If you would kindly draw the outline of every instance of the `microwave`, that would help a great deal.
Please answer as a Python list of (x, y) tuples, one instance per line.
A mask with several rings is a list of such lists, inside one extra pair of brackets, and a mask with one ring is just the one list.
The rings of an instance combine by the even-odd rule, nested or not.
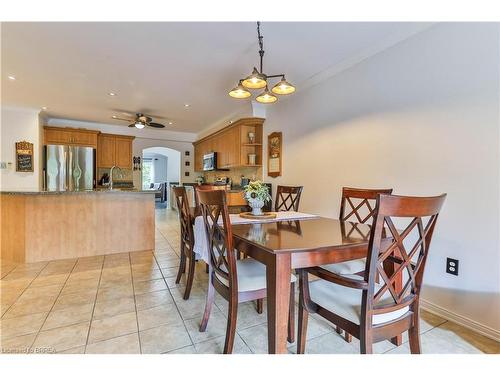
[(203, 157), (203, 171), (212, 171), (217, 169), (217, 153), (215, 152), (211, 152), (213, 153), (205, 154)]

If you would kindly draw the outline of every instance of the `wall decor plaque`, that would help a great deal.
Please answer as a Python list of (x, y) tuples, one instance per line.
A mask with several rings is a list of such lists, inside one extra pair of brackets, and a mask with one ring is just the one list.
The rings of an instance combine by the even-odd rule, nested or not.
[(33, 150), (33, 144), (25, 141), (16, 142), (16, 171), (21, 172), (34, 172), (34, 164), (33, 157), (34, 159)]
[(268, 135), (268, 163), (267, 167), (268, 176), (272, 177), (276, 177), (281, 176), (282, 172), (282, 132), (274, 132)]

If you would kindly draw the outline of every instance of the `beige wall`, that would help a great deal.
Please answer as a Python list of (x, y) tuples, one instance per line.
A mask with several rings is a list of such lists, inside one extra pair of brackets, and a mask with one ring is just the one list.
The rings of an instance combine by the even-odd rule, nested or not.
[[(475, 328), (500, 337), (500, 312), (499, 165), (499, 24), (472, 24), (439, 24), (368, 59), (303, 92), (299, 86), (296, 94), (268, 108), (264, 140), (272, 131), (282, 131), (284, 146), (283, 176), (276, 179), (264, 178), (274, 184), (305, 185), (301, 210), (332, 217), (338, 216), (342, 186), (393, 188), (396, 195), (434, 195), (446, 192), (448, 196), (436, 230), (426, 271), (424, 298), (455, 318), (476, 323)], [(445, 274), (445, 260), (448, 256), (460, 260), (459, 277)]]

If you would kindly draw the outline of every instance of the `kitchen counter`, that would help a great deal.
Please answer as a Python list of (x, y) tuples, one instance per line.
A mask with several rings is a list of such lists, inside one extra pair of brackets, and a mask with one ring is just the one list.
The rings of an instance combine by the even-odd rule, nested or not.
[(124, 188), (113, 189), (111, 190), (106, 188), (98, 189), (89, 190), (71, 191), (1, 191), (0, 194), (11, 195), (67, 195), (80, 194), (103, 193), (115, 194), (132, 193), (149, 194), (153, 194), (156, 192), (153, 190), (123, 189)]
[(0, 192), (1, 212), (1, 234), (0, 249), (1, 259), (17, 262), (33, 262), (111, 254), (123, 252), (153, 250), (155, 243), (155, 206), (154, 191), (130, 190), (113, 190), (104, 189), (72, 192), (28, 192)]

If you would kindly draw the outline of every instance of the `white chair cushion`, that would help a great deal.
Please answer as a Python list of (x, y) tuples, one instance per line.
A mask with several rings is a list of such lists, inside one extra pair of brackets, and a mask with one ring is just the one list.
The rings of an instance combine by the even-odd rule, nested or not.
[(366, 263), (365, 257), (360, 259), (357, 259), (349, 261), (325, 265), (320, 267), (334, 273), (341, 275), (350, 275), (365, 271)]
[[(266, 282), (266, 266), (263, 264), (251, 258), (244, 259), (238, 260), (236, 262), (237, 269), (238, 291), (243, 292), (264, 289), (267, 287)], [(224, 285), (229, 286), (228, 281), (215, 273), (215, 275)], [(296, 279), (295, 275), (291, 274), (291, 282), (295, 282)]]
[[(323, 280), (318, 280), (309, 283), (311, 299), (316, 303), (326, 309), (356, 324), (360, 325), (361, 308), (362, 290), (346, 287)], [(373, 315), (372, 321), (374, 325), (385, 323), (403, 316), (409, 309), (408, 305), (398, 310), (388, 313)], [(379, 303), (381, 304), (394, 302), (390, 296), (384, 296)], [(361, 280), (363, 279), (356, 275), (349, 275), (350, 278)], [(377, 283), (375, 290), (378, 290), (382, 287)]]

